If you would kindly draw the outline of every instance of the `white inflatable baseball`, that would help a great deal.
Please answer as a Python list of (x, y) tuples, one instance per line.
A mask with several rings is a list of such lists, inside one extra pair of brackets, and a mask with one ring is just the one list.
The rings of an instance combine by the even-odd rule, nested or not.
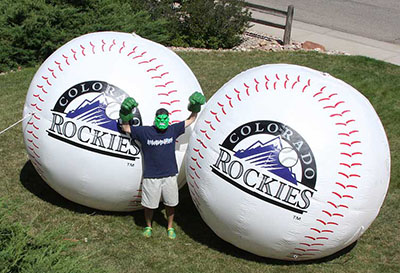
[(189, 144), (186, 160), (186, 174), (191, 196), (202, 218), (218, 236), (238, 247), (258, 255), (275, 259), (299, 261), (324, 257), (339, 251), (357, 240), (367, 229), (378, 214), (388, 188), (390, 173), (390, 157), (388, 143), (382, 124), (368, 100), (356, 90), (347, 84), (326, 74), (300, 66), (281, 64), (262, 66), (243, 72), (224, 85), (208, 102), (199, 117)]
[[(133, 97), (140, 105), (135, 110), (134, 125), (152, 125), (156, 110), (162, 107), (169, 110), (171, 124), (186, 119), (190, 114), (187, 108), (189, 96), (195, 91), (202, 91), (199, 83), (187, 65), (174, 53), (161, 45), (132, 34), (112, 32), (100, 32), (85, 35), (77, 38), (64, 45), (51, 55), (41, 66), (32, 80), (25, 103), (24, 114), (32, 117), (23, 124), (24, 139), (29, 158), (40, 175), (53, 189), (68, 199), (80, 204), (97, 209), (113, 211), (128, 211), (140, 209), (142, 170), (142, 163), (139, 145), (131, 140), (129, 136), (120, 133), (117, 125), (120, 105), (127, 96)], [(178, 139), (176, 153), (179, 168), (182, 163), (191, 129)], [(186, 182), (181, 179), (180, 184)]]

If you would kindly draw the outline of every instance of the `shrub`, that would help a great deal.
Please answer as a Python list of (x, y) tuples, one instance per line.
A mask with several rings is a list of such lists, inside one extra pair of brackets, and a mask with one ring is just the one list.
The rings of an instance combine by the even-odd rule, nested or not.
[(109, 31), (134, 32), (141, 36), (165, 45), (181, 46), (202, 47), (215, 49), (220, 48), (230, 48), (240, 43), (240, 36), (248, 25), (249, 12), (243, 8), (244, 0), (222, 0), (218, 1), (210, 0), (146, 0), (47, 0), (1, 0), (0, 5), (0, 72), (15, 68), (19, 66), (31, 66), (43, 61), (59, 47), (74, 38), (90, 32)]
[(71, 256), (72, 252), (70, 250), (73, 243), (67, 241), (63, 241), (61, 236), (63, 232), (58, 230), (43, 232), (35, 236), (29, 234), (29, 227), (25, 227), (18, 223), (13, 223), (6, 217), (5, 204), (0, 202), (0, 272), (22, 272), (26, 273), (47, 272), (56, 272), (61, 273), (74, 272), (78, 273), (91, 272), (103, 272), (99, 269), (96, 269), (91, 265), (86, 257)]
[(66, 1), (24, 0), (20, 1), (2, 0), (0, 4), (0, 71), (15, 68), (19, 65), (33, 65), (44, 60), (59, 47), (74, 38), (90, 32), (101, 31), (112, 31), (135, 32), (141, 36), (148, 38), (160, 43), (164, 43), (170, 39), (166, 19), (151, 20), (150, 13), (146, 11), (137, 11), (126, 1), (100, 0), (72, 0)]
[(248, 22), (250, 17), (248, 10), (243, 9), (244, 1), (232, 0), (223, 0), (219, 1), (209, 0), (201, 1), (184, 1), (182, 5), (181, 15), (180, 19), (181, 23), (180, 28), (180, 39), (185, 42), (190, 46), (198, 47), (202, 47), (214, 49), (223, 48), (232, 48), (240, 43), (240, 36), (248, 26)]
[(248, 10), (244, 8), (244, 1), (240, 0), (222, 0), (218, 1), (210, 0), (195, 0), (197, 1), (183, 0), (179, 1), (175, 0), (148, 0), (143, 3), (140, 8), (147, 10), (151, 13), (153, 19), (164, 18), (168, 20), (172, 38), (167, 44), (177, 46), (207, 48), (215, 49), (222, 48), (231, 48), (237, 45), (241, 42), (240, 36), (249, 25), (250, 14)]

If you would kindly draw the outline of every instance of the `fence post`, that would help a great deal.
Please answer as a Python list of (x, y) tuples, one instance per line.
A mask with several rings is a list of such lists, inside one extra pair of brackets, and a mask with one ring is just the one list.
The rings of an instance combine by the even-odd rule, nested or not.
[(286, 21), (284, 33), (284, 37), (283, 41), (284, 45), (290, 44), (291, 36), (291, 31), (293, 18), (294, 12), (294, 7), (293, 5), (289, 5), (287, 11)]

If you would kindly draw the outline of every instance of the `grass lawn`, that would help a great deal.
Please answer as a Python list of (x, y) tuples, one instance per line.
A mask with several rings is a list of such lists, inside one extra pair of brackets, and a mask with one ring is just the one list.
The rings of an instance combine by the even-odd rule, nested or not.
[[(392, 164), (390, 187), (384, 204), (378, 217), (357, 243), (339, 255), (322, 260), (303, 263), (291, 263), (259, 257), (241, 250), (218, 238), (202, 220), (192, 202), (186, 186), (181, 190), (180, 203), (176, 215), (177, 240), (171, 241), (166, 236), (164, 210), (159, 210), (155, 215), (154, 236), (146, 241), (141, 235), (144, 225), (143, 212), (123, 213), (102, 212), (70, 202), (53, 191), (38, 175), (29, 161), (24, 147), (21, 128), (17, 126), (0, 137), (0, 272), (10, 272), (1, 268), (6, 254), (10, 257), (26, 256), (39, 254), (27, 254), (17, 247), (8, 254), (3, 251), (6, 226), (20, 222), (25, 230), (23, 238), (30, 238), (24, 247), (32, 247), (32, 240), (38, 240), (60, 257), (73, 257), (48, 261), (40, 272), (91, 272), (97, 271), (112, 272), (265, 272), (400, 272), (400, 162), (399, 158), (400, 144), (400, 67), (364, 57), (344, 56), (331, 56), (317, 53), (295, 52), (270, 53), (266, 52), (216, 52), (183, 52), (179, 53), (195, 74), (208, 98), (230, 79), (246, 69), (269, 63), (288, 63), (301, 65), (326, 72), (348, 83), (364, 94), (372, 103), (384, 126), (390, 143)], [(37, 68), (28, 68), (18, 72), (0, 76), (0, 130), (21, 118), (27, 90)], [(62, 261), (72, 266), (60, 266)], [(44, 244), (42, 238), (49, 238)], [(26, 272), (39, 272), (32, 269)]]

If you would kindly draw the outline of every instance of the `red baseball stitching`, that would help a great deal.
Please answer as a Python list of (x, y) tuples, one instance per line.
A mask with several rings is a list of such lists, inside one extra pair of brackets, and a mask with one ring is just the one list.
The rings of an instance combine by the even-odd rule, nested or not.
[(146, 54), (148, 53), (145, 51), (140, 54), (133, 57), (133, 59), (140, 58), (141, 58)]
[(116, 44), (115, 39), (113, 39), (113, 41), (109, 48), (110, 53), (112, 49)]
[(102, 41), (101, 39), (102, 45), (102, 52), (106, 51), (104, 49), (104, 48), (106, 44), (103, 39)]
[(61, 63), (60, 63), (56, 61), (55, 62), (55, 63), (58, 67), (61, 72), (63, 72), (63, 69), (61, 67)]
[(152, 58), (152, 59), (139, 62), (139, 64), (145, 64), (150, 63), (158, 59), (154, 58)]
[(159, 65), (155, 67), (147, 70), (147, 72), (158, 71), (159, 68), (163, 67), (163, 65)]
[(129, 55), (127, 55), (128, 57), (136, 52), (137, 46), (134, 46), (131, 52), (127, 54)]
[(153, 76), (152, 79), (157, 79), (155, 78), (161, 79), (166, 75), (170, 74), (168, 73), (170, 72), (165, 72), (160, 75), (158, 76)]
[(40, 96), (39, 94), (34, 94), (32, 95), (36, 98), (41, 102), (45, 102), (44, 101)]
[(69, 67), (70, 64), (68, 60), (69, 57), (68, 57), (63, 54), (64, 55), (62, 55), (65, 60), (66, 63)]
[(259, 92), (259, 88), (258, 90), (259, 83), (256, 79), (255, 77), (254, 79), (255, 84), (256, 82), (255, 90), (256, 88), (256, 92)]
[[(36, 123), (35, 125), (35, 120), (40, 121), (40, 117), (33, 113), (32, 118), (27, 124), (29, 126), (27, 130), (28, 135), (27, 140), (28, 154), (32, 162), (39, 174), (44, 175), (44, 171), (42, 170), (42, 166), (38, 160), (40, 158), (39, 151), (40, 147), (35, 140), (40, 140), (37, 133), (40, 129)], [(52, 84), (48, 76), (44, 75), (39, 76), (45, 82), (41, 84), (36, 85), (39, 90), (40, 94), (38, 93), (32, 92), (33, 97), (37, 99), (37, 103), (31, 103), (31, 107), (33, 107), (39, 112), (44, 109), (39, 105), (45, 102), (46, 95), (49, 91), (45, 90), (53, 85)], [(102, 52), (106, 52), (105, 49), (107, 43), (103, 38), (99, 41), (90, 41), (88, 43), (92, 50), (87, 53), (85, 44), (77, 45), (78, 49), (74, 48), (70, 48), (72, 59), (78, 62), (79, 52), (83, 58), (90, 52), (94, 55), (97, 42), (101, 42), (101, 48)], [(157, 77), (149, 75), (150, 79), (155, 80), (170, 76), (170, 71), (160, 71)], [(164, 64), (158, 64), (154, 67), (150, 67), (144, 71), (150, 73), (159, 71), (161, 68), (165, 68)], [(66, 53), (59, 55), (64, 60), (66, 65), (70, 66), (72, 64), (70, 56)], [(48, 66), (47, 70), (53, 79), (57, 81), (57, 76), (54, 69)], [(173, 90), (168, 90), (167, 92), (157, 94), (160, 96), (164, 95), (171, 96), (177, 93), (179, 91), (175, 89)], [(109, 44), (108, 48), (108, 52), (112, 52), (113, 47), (117, 46), (117, 42), (114, 38)], [(144, 65), (152, 63), (157, 61), (157, 58), (149, 58), (151, 59), (141, 61), (139, 64)], [(65, 72), (62, 68), (62, 62), (55, 60), (54, 63), (60, 72)], [(144, 58), (148, 51), (144, 51), (139, 54), (131, 58), (133, 60), (139, 58)], [(126, 47), (126, 42), (123, 40), (119, 48), (118, 53), (121, 54)], [(158, 86), (164, 88), (170, 85), (173, 85), (174, 81), (170, 80), (166, 80), (164, 84)], [(137, 46), (133, 46), (131, 51), (125, 55), (130, 58), (132, 54), (136, 54)], [(160, 101), (160, 106), (164, 103), (171, 105), (181, 101), (172, 99), (170, 101), (164, 102)], [(181, 109), (172, 109), (170, 115), (181, 112)], [(173, 120), (172, 123), (180, 121), (177, 120)], [(130, 202), (137, 202), (137, 200), (133, 200)]]
[(72, 48), (71, 51), (73, 53), (73, 57), (76, 61), (77, 59), (76, 54), (76, 50), (75, 52)]
[(139, 189), (138, 188), (137, 193), (138, 194), (131, 196), (136, 199), (134, 199), (130, 201), (129, 202), (128, 208), (140, 208), (141, 206), (142, 191), (143, 190)]
[[(343, 200), (352, 200), (355, 198), (353, 194), (341, 193), (339, 190), (345, 191), (358, 189), (355, 179), (360, 178), (359, 174), (354, 172), (348, 173), (347, 170), (351, 170), (362, 166), (359, 156), (363, 153), (354, 150), (361, 141), (352, 139), (347, 141), (340, 140), (339, 144), (347, 149), (338, 153), (347, 160), (339, 163), (338, 167), (344, 171), (338, 171), (338, 176), (347, 181), (347, 183), (336, 181), (333, 185), (340, 188), (332, 191), (332, 200), (328, 200), (326, 208), (321, 209), (322, 214), (329, 218), (345, 218), (344, 212), (349, 208), (348, 204), (337, 203), (336, 199)], [(325, 94), (327, 86), (323, 86), (316, 92), (312, 96), (317, 102), (323, 104), (320, 108), (329, 111), (336, 111), (327, 115), (335, 120), (334, 124), (339, 131), (338, 136), (348, 139), (356, 135), (359, 131), (352, 128), (344, 132), (340, 127), (347, 127), (356, 123), (355, 119), (344, 118), (352, 112), (348, 109), (341, 109), (337, 111), (339, 108), (345, 107), (346, 103), (342, 100), (334, 101), (339, 95), (336, 93)], [(314, 236), (307, 234), (303, 237), (307, 240), (298, 243), (299, 245), (308, 247), (295, 247), (295, 251), (290, 254), (300, 258), (316, 254), (307, 252), (320, 252), (324, 244), (317, 241), (325, 241), (329, 240), (329, 234), (335, 234), (333, 229), (320, 228), (317, 226), (309, 228), (311, 232), (324, 233), (328, 236)], [(292, 85), (288, 74), (281, 77), (277, 73), (273, 75), (274, 80), (273, 87), (275, 91), (278, 83), (284, 78), (283, 88), (289, 88), (293, 89), (298, 86), (301, 93), (307, 93), (312, 92), (312, 86), (311, 79), (306, 79), (306, 81), (301, 81), (300, 75), (294, 78)], [(207, 149), (205, 141), (212, 141), (212, 133), (217, 130), (212, 125), (210, 120), (204, 120), (205, 126), (213, 128), (209, 135), (205, 129), (197, 129), (204, 135), (208, 135), (204, 141), (200, 138), (195, 139), (199, 145), (193, 147), (194, 153), (199, 153), (203, 149)], [(215, 107), (208, 111), (218, 123), (222, 122), (222, 117), (226, 115), (223, 101), (217, 101)], [(233, 99), (236, 97), (237, 103), (241, 102), (240, 92), (236, 87), (224, 95), (231, 109), (234, 107)], [(335, 227), (341, 226), (338, 221), (325, 220), (320, 217), (315, 220), (316, 224)], [(199, 178), (196, 167), (192, 165), (188, 170), (190, 179), (194, 180), (195, 176)], [(261, 82), (254, 77), (254, 88), (257, 93), (260, 92), (259, 86)], [(269, 89), (270, 76), (264, 75), (265, 80), (264, 85), (267, 92)], [(246, 95), (251, 96), (249, 84), (243, 83), (246, 88)], [(195, 154), (192, 158), (196, 159), (196, 163), (200, 162), (203, 158), (198, 158)], [(192, 191), (197, 194), (198, 189), (192, 187)], [(346, 161), (356, 159), (356, 162)], [(220, 119), (219, 113), (223, 114)], [(288, 257), (293, 259), (293, 256)]]
[(51, 73), (52, 77), (56, 79), (57, 78), (55, 74), (53, 69), (49, 68), (48, 69)]
[(95, 54), (95, 45), (91, 42), (89, 43), (92, 48), (92, 53)]
[(122, 46), (119, 51), (120, 54), (122, 54), (122, 50), (124, 49), (126, 45), (125, 46), (125, 41), (123, 41)]
[(296, 80), (293, 84), (291, 88), (293, 90), (296, 84), (300, 82), (300, 75), (299, 75)]
[(224, 96), (229, 100), (229, 105), (232, 109), (233, 107), (232, 102), (232, 98), (227, 95)]

